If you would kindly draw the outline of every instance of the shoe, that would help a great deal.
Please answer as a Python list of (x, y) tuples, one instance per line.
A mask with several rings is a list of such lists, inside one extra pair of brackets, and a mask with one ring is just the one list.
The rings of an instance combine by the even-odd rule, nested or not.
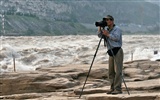
[(111, 90), (106, 93), (108, 94), (113, 94), (111, 93), (115, 90)]
[(115, 89), (112, 93), (112, 95), (121, 94), (122, 94), (122, 91), (116, 90)]

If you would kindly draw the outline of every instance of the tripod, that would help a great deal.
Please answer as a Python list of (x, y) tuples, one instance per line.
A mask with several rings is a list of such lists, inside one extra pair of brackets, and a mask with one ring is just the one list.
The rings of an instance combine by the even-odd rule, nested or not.
[[(99, 48), (101, 42), (104, 37), (104, 42), (105, 40), (107, 44), (107, 40), (105, 36), (101, 36), (101, 38), (99, 42), (95, 53), (90, 67), (88, 73), (84, 84), (81, 92), (79, 98), (81, 98), (81, 96), (83, 93), (84, 88), (90, 73), (92, 66), (94, 61)], [(124, 79), (122, 75), (122, 79), (123, 81), (125, 86), (128, 93), (129, 96), (130, 94), (126, 84)], [(115, 58), (113, 51), (111, 49), (111, 52), (113, 56), (113, 58)], [(120, 69), (117, 64), (116, 59), (114, 59), (117, 66), (118, 68), (119, 71)], [(108, 41), (109, 48), (110, 47), (112, 46), (110, 45)]]

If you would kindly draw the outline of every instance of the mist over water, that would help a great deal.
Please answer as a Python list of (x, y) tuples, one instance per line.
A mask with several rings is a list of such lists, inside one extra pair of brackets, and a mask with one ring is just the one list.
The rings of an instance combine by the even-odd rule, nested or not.
[[(21, 36), (17, 37), (1, 37), (0, 60), (0, 71), (3, 72), (12, 72), (13, 70), (13, 57), (15, 57), (16, 69), (18, 71), (28, 71), (35, 70), (35, 68), (40, 67), (61, 66), (69, 64), (90, 64), (94, 56), (98, 43), (100, 39), (96, 35), (84, 36), (86, 35), (81, 36), (77, 35), (77, 36), (70, 35), (68, 36), (43, 36), (25, 37)], [(160, 58), (160, 36), (158, 35), (123, 35), (123, 48), (122, 46), (124, 53), (124, 62), (129, 61), (133, 58), (134, 61), (135, 60), (141, 60), (145, 59), (156, 60), (156, 58)], [(103, 40), (99, 49), (94, 63), (107, 63), (108, 57), (106, 53), (107, 49), (103, 46)], [(154, 51), (158, 51), (158, 54), (154, 55)], [(133, 57), (132, 56), (133, 53)]]

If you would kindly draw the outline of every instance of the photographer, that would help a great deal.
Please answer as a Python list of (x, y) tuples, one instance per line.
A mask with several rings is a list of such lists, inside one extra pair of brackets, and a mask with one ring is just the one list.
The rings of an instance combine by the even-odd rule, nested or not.
[(117, 27), (114, 23), (114, 19), (111, 15), (107, 15), (107, 17), (105, 19), (107, 24), (107, 28), (106, 30), (101, 27), (98, 28), (98, 32), (102, 34), (103, 34), (106, 39), (105, 43), (107, 46), (108, 51), (107, 52), (109, 56), (109, 80), (111, 84), (110, 91), (106, 93), (109, 94), (121, 94), (122, 92), (121, 83), (122, 85), (122, 75), (123, 59), (123, 51), (121, 47), (122, 47), (122, 33), (119, 27)]

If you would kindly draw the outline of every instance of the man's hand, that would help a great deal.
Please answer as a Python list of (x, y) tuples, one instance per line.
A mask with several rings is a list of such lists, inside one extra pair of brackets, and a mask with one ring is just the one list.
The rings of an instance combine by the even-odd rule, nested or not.
[(109, 32), (107, 30), (103, 30), (102, 32), (105, 36), (109, 37)]

